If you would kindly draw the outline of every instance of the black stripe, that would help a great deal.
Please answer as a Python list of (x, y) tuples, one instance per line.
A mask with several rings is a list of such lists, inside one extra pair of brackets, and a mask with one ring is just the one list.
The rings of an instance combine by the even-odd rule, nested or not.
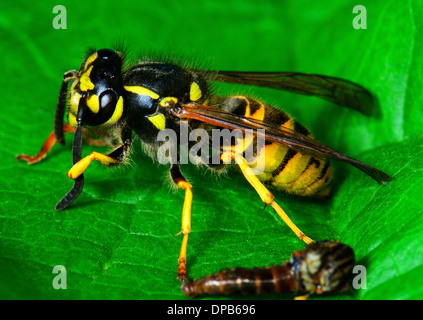
[[(326, 158), (325, 166), (323, 167), (321, 172), (319, 176), (312, 182), (308, 185), (305, 187), (308, 188), (312, 186), (323, 178), (327, 172), (330, 167), (330, 163)], [(318, 167), (316, 163), (316, 167), (317, 169), (320, 165), (320, 163)], [(320, 189), (319, 193), (321, 191)]]
[[(297, 179), (300, 178), (303, 173), (309, 169), (309, 168), (316, 160), (316, 159), (312, 157), (310, 158), (308, 163), (304, 169), (301, 173), (302, 174), (299, 174)], [(318, 167), (317, 164), (316, 167)]]
[(263, 105), (256, 100), (250, 99), (249, 100), (250, 112), (250, 116), (254, 115), (254, 113), (256, 113), (262, 106), (264, 107)]
[(311, 158), (313, 163), (315, 164), (315, 168), (318, 169), (320, 167), (321, 161), (317, 160), (319, 159)]
[(244, 116), (245, 116), (247, 106), (249, 105), (249, 100), (245, 97), (230, 97), (225, 99), (224, 99), (221, 105), (221, 109), (237, 115)]
[(294, 131), (307, 136), (311, 134), (309, 130), (299, 123), (295, 121), (294, 124)]
[(327, 159), (325, 165), (323, 168), (319, 176), (316, 180), (317, 181), (323, 178), (326, 173), (328, 170), (330, 166), (330, 163)]
[(290, 160), (297, 154), (297, 151), (293, 150), (294, 149), (289, 149), (285, 156), (283, 160), (277, 168), (277, 169), (272, 172), (272, 177), (274, 178), (282, 172), (289, 161)]
[(266, 114), (265, 112), (264, 122), (269, 124), (273, 124), (279, 126), (280, 126), (285, 123), (292, 119), (289, 115), (282, 111), (274, 108), (266, 108)]

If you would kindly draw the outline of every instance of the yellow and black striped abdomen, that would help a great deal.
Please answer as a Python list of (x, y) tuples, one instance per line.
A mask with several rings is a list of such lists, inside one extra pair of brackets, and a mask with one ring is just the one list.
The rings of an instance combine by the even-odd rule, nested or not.
[[(333, 174), (331, 165), (327, 159), (320, 159), (300, 153), (283, 145), (277, 143), (266, 141), (265, 145), (259, 150), (255, 152), (258, 161), (264, 162), (264, 170), (258, 177), (262, 182), (289, 193), (301, 196), (327, 196), (330, 191), (330, 184)], [(307, 136), (313, 138), (312, 134), (303, 126), (297, 122), (284, 112), (271, 106), (262, 103), (249, 97), (238, 96), (225, 99), (222, 107), (227, 111), (248, 117), (281, 127), (290, 129)], [(254, 141), (248, 141), (247, 144), (251, 144)], [(254, 163), (250, 166), (255, 167)]]

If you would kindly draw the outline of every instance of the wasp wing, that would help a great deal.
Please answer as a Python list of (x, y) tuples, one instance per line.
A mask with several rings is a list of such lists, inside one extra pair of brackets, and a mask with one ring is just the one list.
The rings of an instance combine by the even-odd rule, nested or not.
[(367, 174), (374, 179), (380, 184), (386, 184), (391, 181), (391, 177), (379, 170), (366, 164), (345, 155), (340, 152), (317, 141), (307, 136), (294, 131), (287, 128), (274, 126), (255, 119), (245, 117), (207, 106), (201, 105), (179, 105), (171, 108), (170, 110), (173, 115), (181, 119), (192, 119), (211, 124), (216, 126), (233, 130), (238, 129), (245, 133), (247, 129), (254, 129), (254, 134), (258, 136), (263, 134), (256, 129), (264, 129), (264, 138), (268, 141), (279, 143), (293, 149), (298, 152), (318, 158), (328, 158), (340, 160), (348, 163), (356, 167)]
[(334, 77), (304, 73), (286, 72), (247, 72), (225, 71), (215, 71), (211, 81), (225, 82), (228, 83), (257, 86), (283, 90), (305, 95), (315, 96), (333, 103), (353, 109), (367, 115), (374, 114), (377, 110), (377, 99), (366, 89), (360, 85), (345, 79)]

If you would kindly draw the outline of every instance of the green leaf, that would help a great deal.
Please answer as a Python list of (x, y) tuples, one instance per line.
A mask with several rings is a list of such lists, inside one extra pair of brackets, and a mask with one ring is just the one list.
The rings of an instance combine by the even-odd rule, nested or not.
[[(73, 184), (65, 175), (72, 165), (71, 137), (67, 137), (67, 146), (56, 146), (44, 161), (31, 167), (14, 159), (18, 153), (36, 153), (53, 127), (54, 112), (63, 72), (80, 66), (83, 53), (90, 47), (109, 47), (123, 39), (132, 49), (130, 56), (135, 60), (140, 52), (153, 51), (179, 57), (196, 57), (215, 70), (294, 71), (331, 75), (355, 81), (365, 86), (379, 97), (381, 111), (380, 117), (368, 117), (318, 99), (265, 89), (216, 84), (216, 90), (223, 94), (244, 93), (258, 97), (287, 111), (312, 131), (318, 140), (390, 174), (394, 179), (389, 185), (381, 186), (355, 168), (334, 162), (335, 176), (333, 197), (323, 201), (295, 198), (273, 190), (277, 201), (304, 232), (314, 240), (337, 239), (350, 245), (355, 251), (358, 264), (365, 265), (367, 272), (367, 288), (311, 299), (414, 299), (423, 297), (423, 272), (422, 138), (422, 1), (405, 1), (401, 7), (393, 1), (376, 0), (363, 2), (367, 10), (367, 30), (357, 30), (352, 27), (354, 1), (332, 1), (288, 0), (280, 3), (249, 1), (194, 1), (162, 2), (103, 1), (93, 4), (76, 0), (67, 5), (67, 30), (57, 30), (52, 27), (54, 1), (36, 2), (28, 9), (24, 1), (19, 0), (0, 12), (0, 24), (3, 73), (0, 82), (2, 88), (1, 137), (3, 154), (0, 161), (0, 299), (185, 299), (176, 280), (177, 263), (182, 237), (174, 237), (180, 230), (184, 192), (173, 192), (169, 186), (167, 168), (154, 163), (144, 154), (136, 140), (131, 164), (123, 168), (110, 169), (93, 162), (85, 174), (86, 183), (82, 195), (66, 210), (56, 213), (54, 206)], [(184, 173), (194, 187), (192, 226), (188, 247), (188, 272), (191, 277), (197, 278), (224, 268), (262, 266), (281, 263), (304, 246), (269, 207), (264, 211), (260, 199), (236, 169), (223, 176), (216, 176), (192, 166), (185, 166)], [(65, 265), (67, 273), (67, 290), (53, 289), (53, 267)], [(93, 151), (106, 152), (105, 148), (83, 146), (83, 156)], [(262, 299), (293, 298), (289, 296), (269, 295)]]

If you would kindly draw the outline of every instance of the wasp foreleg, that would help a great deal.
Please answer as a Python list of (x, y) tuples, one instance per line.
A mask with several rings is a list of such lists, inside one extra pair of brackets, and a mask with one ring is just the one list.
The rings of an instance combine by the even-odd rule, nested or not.
[[(55, 136), (54, 132), (51, 132), (43, 145), (41, 149), (35, 156), (31, 156), (26, 154), (21, 154), (16, 157), (17, 160), (22, 160), (27, 161), (28, 164), (34, 164), (41, 161), (43, 159), (47, 156), (47, 154), (51, 149), (58, 141), (55, 137)], [(62, 129), (63, 135), (64, 135), (75, 132), (75, 128), (71, 127), (68, 123), (63, 125), (63, 131)]]
[(82, 159), (75, 164), (73, 166), (68, 172), (67, 175), (70, 179), (75, 179), (79, 177), (88, 167), (93, 160), (97, 161), (104, 165), (109, 166), (117, 165), (123, 163), (125, 159), (131, 145), (132, 141), (128, 139), (123, 142), (122, 145), (110, 153), (106, 155), (98, 152), (93, 151), (87, 156)]

